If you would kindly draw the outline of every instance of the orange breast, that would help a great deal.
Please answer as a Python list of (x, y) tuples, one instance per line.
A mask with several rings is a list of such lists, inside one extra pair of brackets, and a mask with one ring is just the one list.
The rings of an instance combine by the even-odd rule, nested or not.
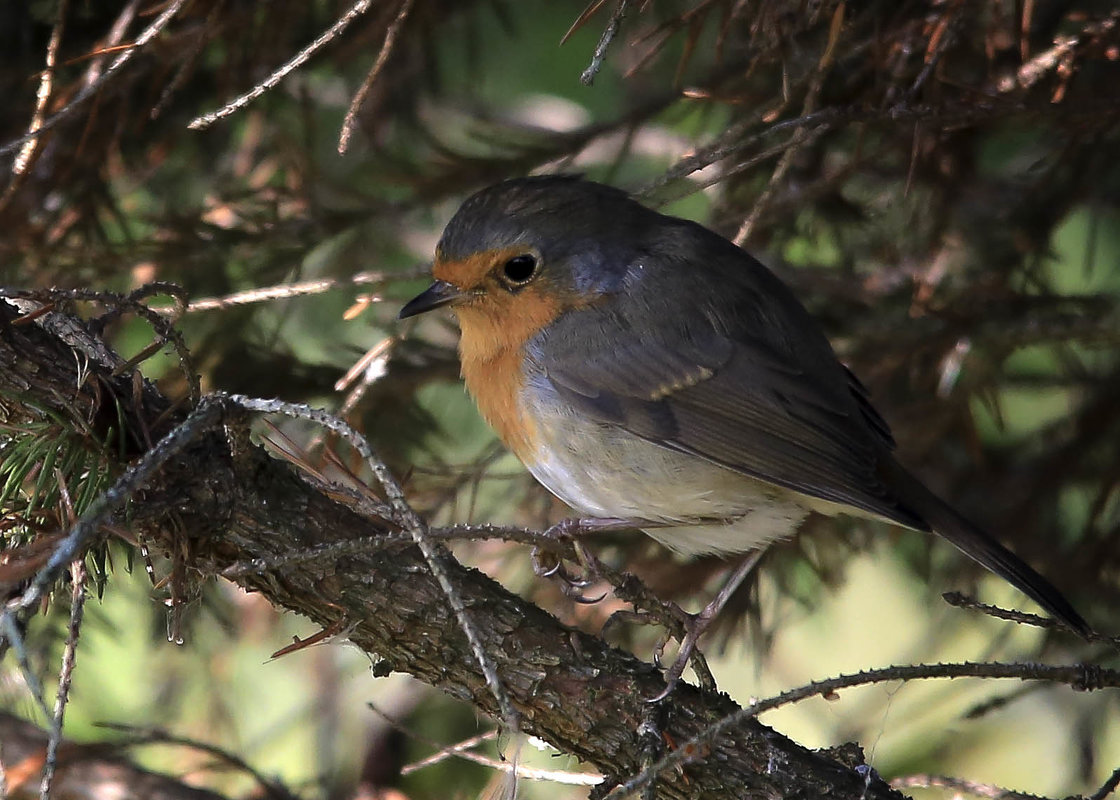
[(493, 297), (475, 304), (466, 304), (455, 309), (462, 332), (460, 347), (462, 373), (467, 387), (484, 417), (507, 446), (525, 463), (532, 464), (537, 460), (537, 449), (541, 442), (538, 427), (521, 401), (525, 383), (523, 356), (526, 343), (558, 315), (558, 304), (545, 293), (530, 287), (521, 293), (502, 302)]
[(467, 358), (465, 351), (462, 362), (462, 373), (467, 387), (483, 416), (510, 450), (524, 462), (533, 463), (536, 459), (536, 450), (539, 440), (537, 426), (527, 416), (520, 398), (525, 384), (520, 349), (510, 349), (493, 358), (485, 359)]

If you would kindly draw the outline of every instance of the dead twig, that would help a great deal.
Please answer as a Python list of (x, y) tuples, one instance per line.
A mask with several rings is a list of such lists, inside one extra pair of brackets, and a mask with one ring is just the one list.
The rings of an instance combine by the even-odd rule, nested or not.
[(351, 23), (369, 9), (373, 0), (357, 0), (333, 25), (266, 78), (247, 92), (214, 111), (198, 116), (189, 123), (187, 127), (192, 130), (203, 130), (217, 121), (238, 111), (276, 86), (289, 74), (307, 62), (316, 52), (339, 36)]
[(607, 51), (617, 34), (628, 5), (628, 0), (618, 0), (615, 10), (611, 15), (596, 47), (589, 65), (580, 75), (580, 82), (586, 86), (591, 86), (604, 61)]
[(99, 89), (110, 78), (114, 75), (138, 52), (157, 36), (185, 4), (187, 0), (173, 0), (164, 10), (136, 39), (130, 46), (114, 59), (106, 70), (84, 86), (70, 102), (57, 112), (42, 122), (38, 128), (0, 147), (0, 156), (7, 154), (55, 126), (67, 118)]
[(352, 99), (343, 122), (338, 141), (337, 150), (340, 155), (345, 154), (349, 147), (349, 143), (357, 121), (357, 115), (375, 82), (382, 72), (392, 52), (399, 34), (412, 8), (414, 0), (403, 0), (393, 20), (388, 25), (383, 43), (376, 60), (360, 87)]

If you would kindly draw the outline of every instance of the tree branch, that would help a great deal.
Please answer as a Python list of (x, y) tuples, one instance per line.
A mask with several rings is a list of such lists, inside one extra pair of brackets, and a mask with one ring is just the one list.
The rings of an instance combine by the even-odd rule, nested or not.
[[(325, 626), (344, 626), (351, 641), (375, 659), (375, 674), (404, 671), (472, 705), (489, 716), (500, 716), (496, 702), (438, 583), (417, 547), (400, 541), (383, 522), (363, 517), (323, 495), (237, 432), (239, 421), (226, 416), (226, 433), (216, 429), (185, 445), (131, 500), (129, 519), (150, 545), (173, 551), (185, 547), (192, 569), (211, 576), (244, 562), (266, 563), (289, 552), (356, 538), (385, 539), (384, 547), (238, 576), (238, 584)], [(447, 559), (448, 573), (522, 722), (522, 729), (592, 764), (609, 777), (604, 789), (640, 771), (649, 758), (638, 731), (649, 712), (648, 700), (665, 688), (659, 671), (593, 636), (562, 626), (553, 616), (511, 593), (485, 575)], [(9, 421), (32, 419), (43, 410), (107, 425), (122, 420), (137, 431), (151, 426), (153, 437), (166, 435), (180, 416), (164, 414), (171, 404), (147, 384), (138, 392), (132, 375), (115, 375), (97, 363), (85, 365), (91, 374), (81, 383), (73, 349), (47, 331), (44, 317), (28, 324), (13, 324), (20, 314), (7, 301), (0, 301), (0, 393), (9, 405)], [(739, 719), (709, 743), (696, 760), (657, 778), (657, 798), (802, 795), (877, 800), (901, 796), (860, 765), (806, 749), (752, 719)], [(660, 728), (668, 740), (684, 743), (739, 710), (729, 698), (681, 686), (666, 703)]]

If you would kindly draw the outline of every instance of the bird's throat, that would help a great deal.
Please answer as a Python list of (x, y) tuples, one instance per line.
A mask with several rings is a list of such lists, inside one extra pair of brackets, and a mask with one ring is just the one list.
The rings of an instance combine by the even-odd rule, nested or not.
[(480, 310), (464, 308), (457, 311), (463, 334), (460, 341), (461, 370), (466, 386), (486, 420), (510, 450), (527, 464), (535, 460), (539, 438), (537, 426), (525, 413), (523, 398), (525, 383), (524, 357), (525, 345), (548, 322), (544, 319), (522, 316), (515, 323)]

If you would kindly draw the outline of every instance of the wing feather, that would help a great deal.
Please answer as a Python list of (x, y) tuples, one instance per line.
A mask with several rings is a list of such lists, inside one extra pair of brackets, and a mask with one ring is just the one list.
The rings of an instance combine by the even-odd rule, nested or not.
[(921, 519), (898, 503), (880, 477), (880, 462), (895, 445), (886, 424), (870, 404), (865, 388), (838, 361), (817, 326), (777, 279), (740, 250), (734, 251), (745, 267), (737, 281), (725, 287), (704, 286), (706, 272), (694, 270), (692, 291), (670, 293), (657, 280), (664, 270), (635, 279), (610, 303), (565, 314), (532, 347), (531, 355), (556, 391), (566, 400), (602, 423), (618, 426), (642, 438), (819, 499), (849, 506), (919, 528), (927, 527)]

